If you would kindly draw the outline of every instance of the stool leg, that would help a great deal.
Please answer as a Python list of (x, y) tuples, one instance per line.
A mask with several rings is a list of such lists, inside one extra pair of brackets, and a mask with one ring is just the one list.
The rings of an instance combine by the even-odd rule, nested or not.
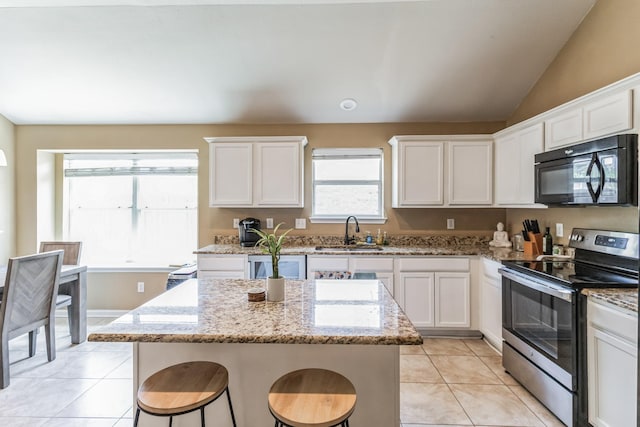
[(200, 408), (201, 418), (201, 427), (205, 427), (205, 418), (204, 407), (202, 407)]
[[(227, 386), (226, 391), (230, 412), (232, 420), (233, 426), (236, 427), (236, 423), (234, 413), (230, 396), (229, 388)], [(204, 423), (203, 426), (204, 427)]]
[(169, 419), (170, 423), (169, 421), (169, 427), (172, 427), (172, 416), (171, 415)]
[(137, 408), (134, 423), (134, 427), (137, 427), (139, 419), (140, 412), (140, 408)]

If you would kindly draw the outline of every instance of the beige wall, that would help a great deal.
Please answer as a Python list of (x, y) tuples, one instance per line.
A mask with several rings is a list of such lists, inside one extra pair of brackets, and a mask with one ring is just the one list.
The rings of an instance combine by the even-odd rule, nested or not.
[[(382, 147), (385, 155), (385, 210), (389, 220), (385, 225), (362, 226), (363, 230), (375, 231), (379, 226), (391, 234), (446, 233), (446, 218), (455, 218), (457, 234), (482, 233), (491, 234), (498, 221), (505, 221), (506, 213), (504, 209), (390, 209), (391, 151), (387, 142), (392, 135), (414, 134), (490, 134), (504, 127), (504, 122), (489, 123), (369, 124), (335, 125), (276, 125), (272, 126), (208, 125), (128, 126), (18, 126), (16, 132), (17, 157), (20, 167), (16, 170), (18, 227), (17, 252), (24, 255), (36, 251), (39, 238), (53, 234), (48, 224), (56, 218), (58, 225), (54, 234), (59, 235), (60, 219), (55, 217), (59, 207), (51, 204), (51, 177), (45, 174), (53, 160), (46, 151), (93, 149), (199, 149), (199, 247), (212, 243), (214, 235), (238, 233), (232, 226), (232, 219), (250, 216), (261, 218), (273, 217), (276, 222), (283, 222), (292, 227), (296, 218), (310, 216), (310, 152), (315, 147)], [(248, 135), (307, 135), (309, 143), (305, 150), (305, 209), (233, 209), (208, 207), (208, 146), (202, 137), (211, 136), (243, 136)], [(89, 275), (88, 308), (93, 309), (130, 309), (163, 292), (167, 273), (129, 273), (93, 273)], [(307, 230), (296, 230), (294, 234), (319, 235), (344, 233), (341, 224), (308, 224)], [(136, 288), (139, 281), (145, 282), (145, 293), (139, 294)], [(38, 181), (43, 182), (46, 188), (38, 190)], [(38, 218), (38, 212), (42, 212), (43, 218)], [(43, 161), (38, 167), (38, 158)]]
[(514, 124), (640, 71), (640, 50), (637, 45), (640, 38), (640, 0), (600, 0), (595, 5), (520, 105), (508, 120), (508, 125)]
[[(309, 189), (311, 179), (310, 152), (314, 147), (382, 147), (385, 155), (385, 210), (389, 220), (383, 227), (391, 234), (406, 233), (446, 233), (446, 218), (456, 218), (457, 233), (493, 230), (497, 221), (504, 221), (505, 213), (503, 209), (487, 209), (470, 211), (466, 209), (405, 209), (395, 210), (390, 208), (391, 189), (390, 184), (390, 147), (387, 142), (392, 135), (411, 134), (447, 134), (492, 133), (504, 127), (502, 122), (488, 123), (373, 124), (331, 125), (275, 125), (271, 126), (213, 125), (138, 126), (17, 126), (17, 153), (20, 166), (16, 176), (18, 184), (17, 210), (20, 219), (17, 247), (19, 253), (29, 253), (35, 249), (38, 241), (37, 196), (37, 150), (114, 149), (198, 149), (200, 162), (199, 185), (199, 246), (210, 244), (215, 234), (235, 234), (231, 219), (252, 216), (260, 218), (273, 217), (276, 222), (284, 222), (289, 226), (293, 226), (295, 218), (308, 217), (310, 213), (311, 197)], [(236, 209), (208, 207), (208, 146), (202, 138), (208, 136), (237, 136), (242, 135), (307, 135), (309, 143), (305, 150), (305, 209)], [(299, 234), (341, 234), (341, 226), (333, 224), (308, 224), (308, 229), (295, 232)]]
[(6, 259), (11, 256), (15, 255), (16, 246), (15, 239), (16, 235), (15, 222), (15, 186), (14, 173), (16, 166), (14, 154), (15, 142), (15, 126), (0, 114), (0, 147), (4, 152), (7, 158), (8, 167), (0, 167), (0, 264), (6, 264)]
[[(640, 38), (640, 0), (599, 0), (518, 108), (508, 120), (509, 125), (516, 123), (633, 74), (640, 72), (640, 50), (637, 45)], [(541, 225), (550, 226), (553, 234), (557, 222), (564, 224), (564, 237), (558, 240), (566, 245), (566, 237), (573, 227), (589, 227), (625, 231), (638, 232), (638, 207), (592, 208), (583, 208), (519, 209), (508, 209), (507, 214), (507, 226), (511, 234), (522, 229), (521, 221), (525, 218), (538, 218)]]

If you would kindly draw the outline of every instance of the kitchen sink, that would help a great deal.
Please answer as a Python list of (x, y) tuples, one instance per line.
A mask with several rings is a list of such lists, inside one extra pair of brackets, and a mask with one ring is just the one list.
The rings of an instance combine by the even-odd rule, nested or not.
[(323, 245), (317, 246), (315, 248), (316, 251), (380, 251), (384, 249), (380, 246), (374, 245)]

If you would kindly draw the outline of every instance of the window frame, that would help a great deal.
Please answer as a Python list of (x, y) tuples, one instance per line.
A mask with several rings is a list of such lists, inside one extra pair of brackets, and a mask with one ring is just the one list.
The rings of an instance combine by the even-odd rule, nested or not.
[[(131, 226), (136, 227), (142, 213), (138, 206), (138, 192), (140, 188), (139, 177), (158, 175), (168, 176), (173, 175), (180, 176), (193, 175), (199, 188), (199, 155), (198, 150), (188, 149), (178, 150), (120, 150), (116, 151), (96, 150), (70, 151), (61, 152), (62, 156), (62, 185), (61, 234), (66, 239), (70, 233), (69, 178), (99, 176), (131, 176), (132, 191), (131, 197)], [(66, 161), (75, 159), (124, 160), (149, 160), (154, 158), (169, 159), (196, 159), (197, 166), (139, 166), (135, 165), (122, 167), (76, 168), (66, 168)], [(95, 265), (91, 267), (91, 271), (162, 271), (175, 269), (174, 265), (162, 263), (150, 264), (141, 259), (131, 263), (124, 260)], [(198, 223), (199, 211), (199, 197), (197, 194), (195, 199), (196, 227), (195, 232), (196, 246), (199, 239)], [(67, 175), (67, 170), (76, 171)]]
[[(328, 215), (316, 214), (316, 185), (348, 185), (352, 184), (363, 185), (373, 185), (378, 187), (378, 214), (374, 215), (357, 214), (358, 221), (362, 223), (381, 224), (385, 223), (387, 219), (384, 210), (384, 152), (382, 148), (317, 148), (312, 150), (311, 163), (311, 189), (312, 203), (310, 221), (312, 223), (342, 223), (350, 215), (346, 214), (330, 214)], [(363, 158), (372, 157), (379, 158), (379, 180), (315, 180), (316, 175), (315, 171), (316, 165), (315, 160), (321, 158), (333, 158), (337, 159), (342, 158)]]

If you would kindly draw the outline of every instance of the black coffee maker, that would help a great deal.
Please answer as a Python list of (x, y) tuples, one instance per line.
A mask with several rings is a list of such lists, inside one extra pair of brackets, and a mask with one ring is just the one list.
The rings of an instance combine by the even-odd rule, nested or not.
[(257, 233), (251, 231), (251, 229), (260, 230), (261, 226), (260, 220), (255, 218), (244, 218), (239, 223), (239, 235), (240, 245), (243, 247), (251, 247), (255, 246), (260, 237)]

